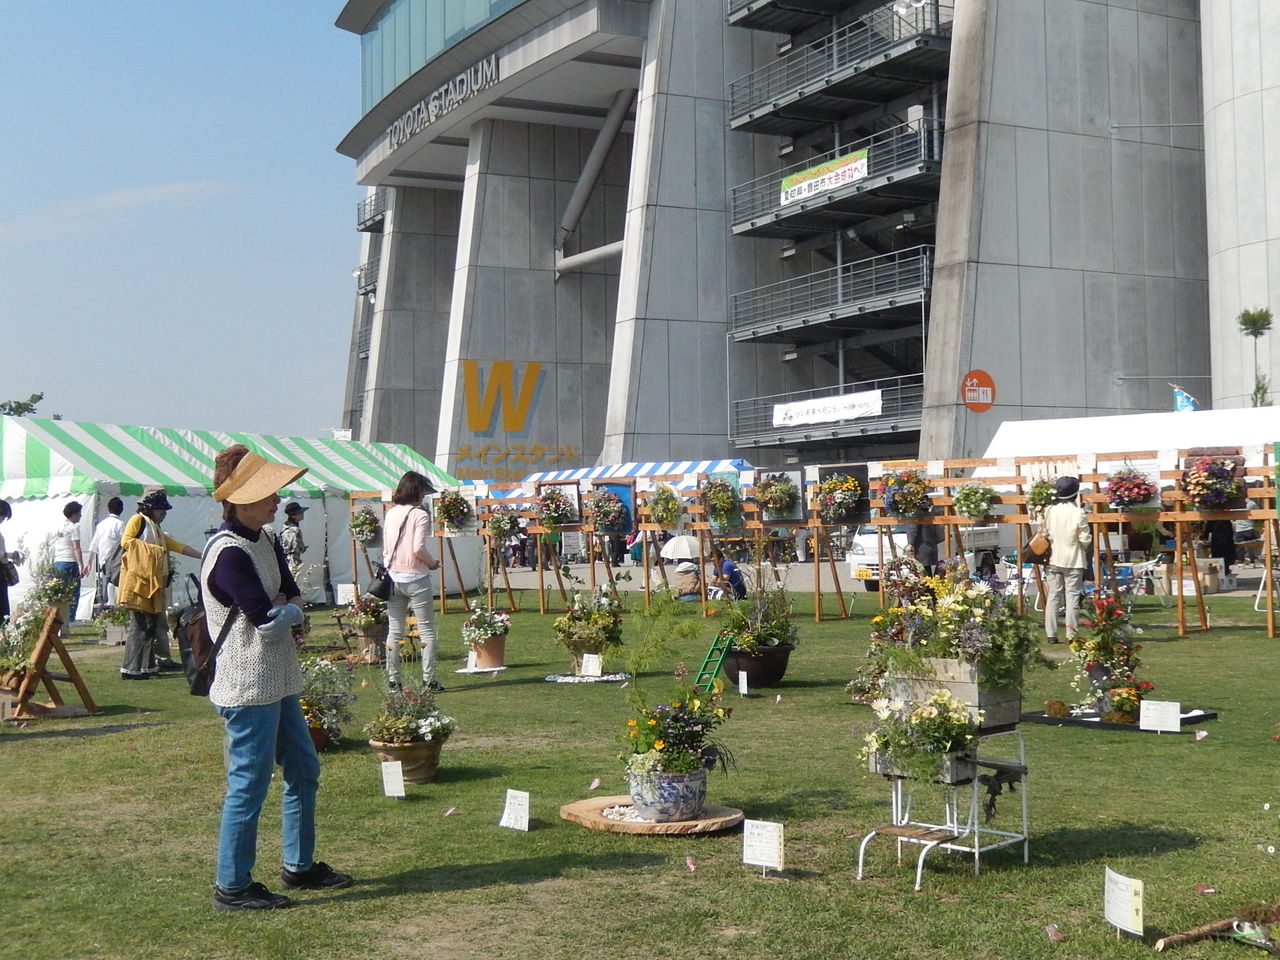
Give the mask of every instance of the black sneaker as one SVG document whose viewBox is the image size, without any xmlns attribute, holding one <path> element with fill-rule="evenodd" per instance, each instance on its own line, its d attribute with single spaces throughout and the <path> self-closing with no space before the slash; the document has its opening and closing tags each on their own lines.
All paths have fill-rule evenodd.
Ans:
<svg viewBox="0 0 1280 960">
<path fill-rule="evenodd" d="M 432 681 L 428 687 L 429 692 L 434 695 L 445 692 L 445 687 L 437 681 Z"/>
<path fill-rule="evenodd" d="M 306 871 L 296 872 L 282 868 L 281 875 L 282 885 L 287 889 L 303 888 L 308 889 L 335 889 L 348 887 L 354 882 L 352 876 L 334 871 L 324 862 L 316 861 Z"/>
<path fill-rule="evenodd" d="M 213 901 L 214 908 L 221 911 L 277 909 L 290 906 L 292 902 L 289 897 L 271 893 L 262 883 L 254 882 L 243 890 L 235 892 L 227 892 L 216 886 Z"/>
</svg>

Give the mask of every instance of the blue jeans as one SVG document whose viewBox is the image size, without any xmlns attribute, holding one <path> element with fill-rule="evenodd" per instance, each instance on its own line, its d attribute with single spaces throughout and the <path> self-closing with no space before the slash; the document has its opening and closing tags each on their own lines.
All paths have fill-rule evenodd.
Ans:
<svg viewBox="0 0 1280 960">
<path fill-rule="evenodd" d="M 256 857 L 257 823 L 272 777 L 274 764 L 279 762 L 283 773 L 282 816 L 283 867 L 292 871 L 302 871 L 312 866 L 315 841 L 315 802 L 320 766 L 297 696 L 289 696 L 272 704 L 238 707 L 215 707 L 225 724 L 224 750 L 227 775 L 216 868 L 217 887 L 235 893 L 249 886 Z"/>
</svg>

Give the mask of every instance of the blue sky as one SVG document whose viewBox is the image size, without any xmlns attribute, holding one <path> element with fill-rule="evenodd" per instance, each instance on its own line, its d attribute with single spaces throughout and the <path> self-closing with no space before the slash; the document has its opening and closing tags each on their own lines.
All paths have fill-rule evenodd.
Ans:
<svg viewBox="0 0 1280 960">
<path fill-rule="evenodd" d="M 40 412 L 79 420 L 313 435 L 340 424 L 359 247 L 354 207 L 364 193 L 354 182 L 354 164 L 333 148 L 359 117 L 359 38 L 334 27 L 340 0 L 0 0 L 0 140 L 4 144 L 0 175 L 0 400 L 46 393 Z"/>
</svg>

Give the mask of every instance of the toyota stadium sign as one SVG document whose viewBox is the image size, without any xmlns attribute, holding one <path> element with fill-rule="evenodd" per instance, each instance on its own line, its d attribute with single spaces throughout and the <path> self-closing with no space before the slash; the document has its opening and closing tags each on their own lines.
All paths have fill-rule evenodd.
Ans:
<svg viewBox="0 0 1280 960">
<path fill-rule="evenodd" d="M 494 54 L 464 71 L 413 106 L 387 128 L 386 134 L 390 148 L 394 150 L 441 117 L 481 91 L 499 82 L 498 56 Z"/>
</svg>

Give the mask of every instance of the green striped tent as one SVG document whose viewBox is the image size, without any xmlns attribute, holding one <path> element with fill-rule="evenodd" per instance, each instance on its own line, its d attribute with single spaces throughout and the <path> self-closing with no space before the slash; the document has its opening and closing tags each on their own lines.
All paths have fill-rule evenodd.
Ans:
<svg viewBox="0 0 1280 960">
<path fill-rule="evenodd" d="M 96 522 L 106 515 L 106 501 L 117 494 L 125 500 L 125 518 L 135 511 L 135 500 L 146 488 L 163 487 L 174 506 L 163 526 L 172 537 L 199 549 L 210 530 L 221 522 L 221 506 L 211 498 L 214 459 L 219 451 L 238 442 L 272 460 L 307 466 L 309 472 L 280 494 L 284 501 L 298 500 L 308 507 L 302 528 L 309 549 L 304 559 L 316 567 L 308 599 L 321 599 L 321 560 L 328 560 L 332 583 L 351 583 L 363 574 L 352 570 L 348 518 L 351 491 L 378 491 L 387 497 L 405 471 L 414 470 L 427 475 L 438 488 L 460 483 L 407 445 L 82 422 L 0 416 L 0 455 L 4 469 L 0 497 L 11 502 L 12 518 L 0 529 L 10 550 L 21 548 L 29 556 L 62 522 L 62 507 L 74 498 L 84 506 L 80 540 L 86 555 Z M 87 581 L 80 611 L 83 616 L 92 600 L 92 588 Z M 183 573 L 194 569 L 195 561 L 182 558 L 177 564 Z M 30 578 L 26 576 L 11 596 L 18 600 Z M 276 527 L 285 519 L 281 510 Z"/>
</svg>

